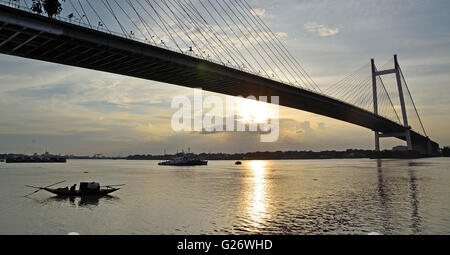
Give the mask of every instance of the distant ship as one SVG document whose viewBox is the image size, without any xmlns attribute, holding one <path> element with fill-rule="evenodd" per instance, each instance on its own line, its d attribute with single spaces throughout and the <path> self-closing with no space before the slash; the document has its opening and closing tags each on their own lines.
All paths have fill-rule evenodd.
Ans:
<svg viewBox="0 0 450 255">
<path fill-rule="evenodd" d="M 42 155 L 38 155 L 36 154 L 32 156 L 23 155 L 21 156 L 16 156 L 7 158 L 5 162 L 8 163 L 66 163 L 66 158 L 54 155 L 52 155 L 47 152 L 46 153 Z"/>
<path fill-rule="evenodd" d="M 199 159 L 196 155 L 192 154 L 185 154 L 181 153 L 183 154 L 177 154 L 177 156 L 170 160 L 169 161 L 161 162 L 157 165 L 168 166 L 192 166 L 203 165 L 207 165 L 208 161 L 203 160 Z"/>
<path fill-rule="evenodd" d="M 16 157 L 14 158 L 7 158 L 5 162 L 8 163 L 65 163 L 68 161 L 64 158 L 50 158 L 30 157 Z"/>
</svg>

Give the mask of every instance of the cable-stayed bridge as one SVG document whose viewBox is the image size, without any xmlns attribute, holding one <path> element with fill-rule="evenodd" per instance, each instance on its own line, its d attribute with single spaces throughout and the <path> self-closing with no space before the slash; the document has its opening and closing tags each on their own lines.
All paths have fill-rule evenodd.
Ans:
<svg viewBox="0 0 450 255">
<path fill-rule="evenodd" d="M 35 8 L 36 1 L 24 0 L 0 0 L 0 52 L 6 54 L 162 82 L 235 96 L 280 96 L 280 105 L 318 114 L 361 126 L 373 130 L 375 134 L 375 149 L 380 150 L 379 137 L 393 137 L 405 140 L 409 150 L 415 150 L 427 155 L 438 152 L 439 145 L 429 139 L 400 67 L 396 55 L 390 65 L 378 68 L 374 61 L 332 86 L 323 91 L 281 42 L 283 35 L 274 33 L 263 21 L 263 11 L 251 7 L 246 0 L 177 0 L 111 1 L 67 0 L 62 5 L 62 11 L 57 15 L 48 15 L 43 7 Z M 411 127 L 407 119 L 412 116 L 417 118 L 418 124 Z M 405 107 L 409 99 L 411 107 Z M 395 103 L 398 98 L 399 106 Z"/>
</svg>

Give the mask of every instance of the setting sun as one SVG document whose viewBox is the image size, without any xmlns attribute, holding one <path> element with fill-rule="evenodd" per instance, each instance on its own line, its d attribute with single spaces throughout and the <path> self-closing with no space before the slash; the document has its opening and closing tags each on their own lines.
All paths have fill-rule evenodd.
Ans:
<svg viewBox="0 0 450 255">
<path fill-rule="evenodd" d="M 245 99 L 240 99 L 237 103 L 237 112 L 240 120 L 249 123 L 263 123 L 270 119 L 274 117 L 272 106 L 270 104 L 253 100 Z"/>
</svg>

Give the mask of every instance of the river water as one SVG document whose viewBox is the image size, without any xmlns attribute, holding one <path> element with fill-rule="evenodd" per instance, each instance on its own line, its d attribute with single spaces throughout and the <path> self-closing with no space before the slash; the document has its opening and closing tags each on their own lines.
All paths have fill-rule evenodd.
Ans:
<svg viewBox="0 0 450 255">
<path fill-rule="evenodd" d="M 95 160 L 69 160 L 67 164 L 10 164 L 0 163 L 0 234 L 66 234 L 73 231 L 82 234 L 321 234 L 367 234 L 373 232 L 384 234 L 450 234 L 450 159 L 435 158 L 412 160 L 370 160 L 366 159 L 338 160 L 291 160 L 269 161 L 243 161 L 243 165 L 235 166 L 233 161 L 210 161 L 208 166 L 184 167 L 158 166 L 156 161 Z M 22 196 L 33 191 L 23 185 L 45 186 L 62 180 L 67 180 L 63 187 L 84 181 L 97 181 L 103 184 L 127 184 L 122 189 L 105 198 L 57 198 L 43 190 L 27 198 Z"/>
</svg>

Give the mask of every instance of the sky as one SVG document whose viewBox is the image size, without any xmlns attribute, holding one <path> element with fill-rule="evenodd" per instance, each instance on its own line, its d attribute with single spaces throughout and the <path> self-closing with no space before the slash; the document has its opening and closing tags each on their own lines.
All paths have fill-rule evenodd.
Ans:
<svg viewBox="0 0 450 255">
<path fill-rule="evenodd" d="M 194 96 L 192 89 L 151 81 L 4 55 L 0 55 L 0 153 L 42 153 L 46 150 L 55 153 L 85 155 L 101 154 L 113 156 L 124 156 L 132 154 L 162 154 L 165 149 L 169 153 L 189 148 L 194 152 L 234 152 L 296 150 L 344 150 L 350 148 L 373 149 L 373 133 L 369 130 L 340 121 L 298 110 L 280 107 L 280 139 L 273 143 L 261 143 L 259 135 L 251 133 L 224 133 L 174 132 L 171 128 L 171 117 L 177 110 L 170 107 L 174 96 Z M 323 90 L 369 62 L 372 57 L 380 66 L 397 54 L 407 81 L 428 135 L 442 146 L 450 144 L 450 134 L 448 130 L 450 106 L 450 30 L 449 1 L 398 0 L 394 1 L 343 1 L 253 0 L 249 2 L 255 11 L 274 32 L 278 34 L 285 45 Z M 403 145 L 403 141 L 388 139 L 382 141 L 382 147 L 387 149 L 396 145 Z M 411 115 L 412 128 L 417 129 L 414 120 Z"/>
</svg>

